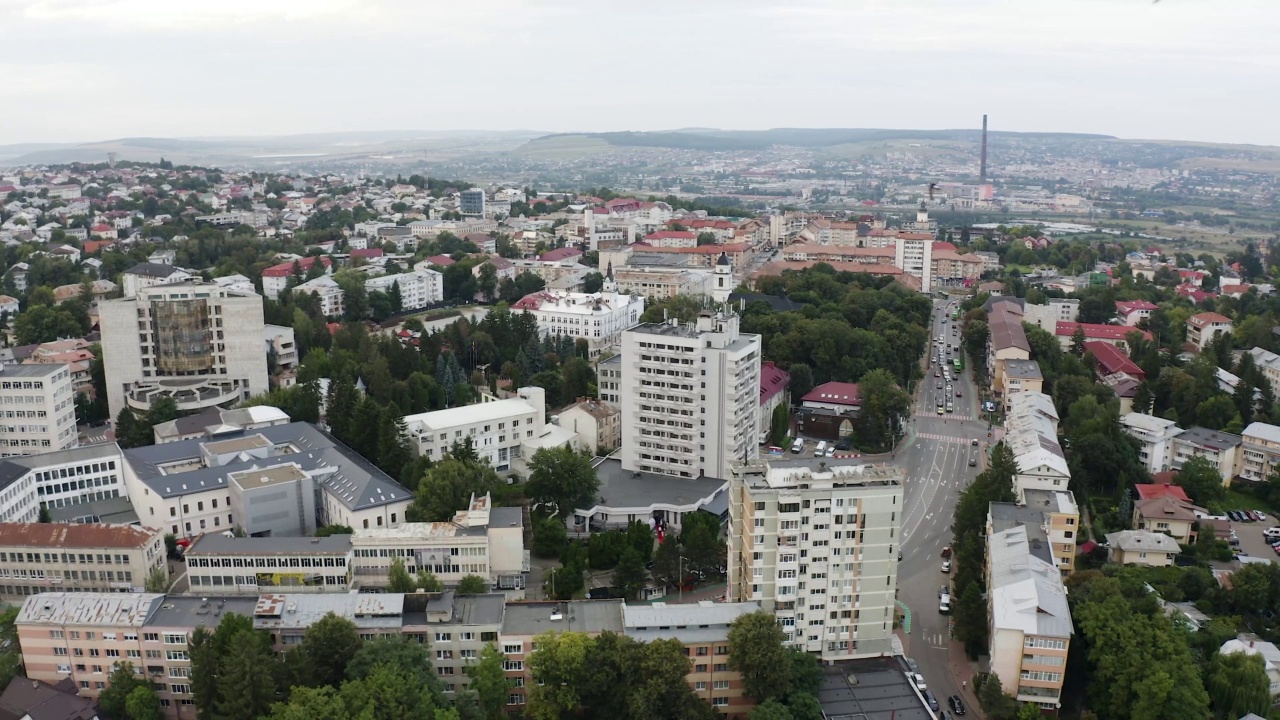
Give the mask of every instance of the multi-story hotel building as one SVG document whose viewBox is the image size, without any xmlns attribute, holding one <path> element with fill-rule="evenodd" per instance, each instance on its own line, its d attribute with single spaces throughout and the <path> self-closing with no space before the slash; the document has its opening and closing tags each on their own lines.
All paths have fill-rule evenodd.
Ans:
<svg viewBox="0 0 1280 720">
<path fill-rule="evenodd" d="M 623 333 L 620 405 L 622 412 L 621 460 L 623 469 L 689 478 L 701 477 L 728 478 L 731 464 L 758 456 L 761 352 L 761 336 L 739 333 L 739 315 L 723 312 L 701 314 L 693 324 L 680 324 L 676 321 L 639 325 Z"/>
<path fill-rule="evenodd" d="M 116 418 L 125 407 L 145 413 L 159 397 L 171 397 L 181 412 L 228 405 L 268 391 L 267 365 L 263 346 L 264 328 L 262 296 L 232 291 L 211 283 L 192 281 L 139 289 L 137 296 L 101 302 L 100 307 L 104 368 L 111 417 Z"/>
<path fill-rule="evenodd" d="M 900 467 L 867 465 L 828 465 L 821 460 L 763 461 L 735 465 L 729 485 L 728 574 L 727 601 L 736 602 L 755 601 L 778 618 L 788 643 L 829 660 L 891 655 L 904 474 Z"/>
<path fill-rule="evenodd" d="M 1020 702 L 1036 703 L 1043 710 L 1059 709 L 1068 652 L 1073 626 L 1060 571 L 1046 542 L 1031 537 L 1033 533 L 1024 524 L 988 534 L 987 589 L 990 634 L 989 649 L 991 671 L 1000 678 L 1003 688 Z"/>
<path fill-rule="evenodd" d="M 43 523 L 0 523 L 0 599 L 19 602 L 26 596 L 50 591 L 73 592 L 141 592 L 152 571 L 161 570 L 167 580 L 166 551 L 162 531 L 130 525 Z"/>
<path fill-rule="evenodd" d="M 75 414 L 74 387 L 70 365 L 58 363 L 40 364 L 0 365 L 0 456 L 36 454 L 76 447 L 78 443 Z"/>
<path fill-rule="evenodd" d="M 516 397 L 500 400 L 486 396 L 481 403 L 405 416 L 403 420 L 414 450 L 418 456 L 436 460 L 443 458 L 453 444 L 469 438 L 480 458 L 499 470 L 509 469 L 513 461 L 522 456 L 522 444 L 542 437 L 545 421 L 545 390 L 535 386 L 519 388 Z"/>
</svg>

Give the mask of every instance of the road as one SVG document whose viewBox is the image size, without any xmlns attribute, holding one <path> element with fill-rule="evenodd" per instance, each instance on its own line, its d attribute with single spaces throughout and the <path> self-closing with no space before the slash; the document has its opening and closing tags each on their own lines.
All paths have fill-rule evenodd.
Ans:
<svg viewBox="0 0 1280 720">
<path fill-rule="evenodd" d="M 953 335 L 945 310 L 949 301 L 935 301 L 932 337 L 943 336 L 942 346 L 931 342 L 930 359 L 941 349 L 941 362 L 930 365 L 913 398 L 913 417 L 903 444 L 899 446 L 893 461 L 907 471 L 902 526 L 903 561 L 899 564 L 898 599 L 911 609 L 912 622 L 908 654 L 917 661 L 928 685 L 941 702 L 960 691 L 949 668 L 949 618 L 938 613 L 939 587 L 949 583 L 950 575 L 941 572 L 941 548 L 950 544 L 952 515 L 958 496 L 984 466 L 989 442 L 986 421 L 979 420 L 977 391 L 967 370 L 949 383 L 943 373 L 948 366 L 947 343 L 955 347 L 960 341 L 958 334 Z M 947 399 L 953 403 L 953 413 L 945 413 Z M 948 383 L 959 396 L 946 394 Z M 943 415 L 936 412 L 940 402 L 944 409 Z M 934 377 L 935 368 L 941 370 L 939 379 Z"/>
</svg>

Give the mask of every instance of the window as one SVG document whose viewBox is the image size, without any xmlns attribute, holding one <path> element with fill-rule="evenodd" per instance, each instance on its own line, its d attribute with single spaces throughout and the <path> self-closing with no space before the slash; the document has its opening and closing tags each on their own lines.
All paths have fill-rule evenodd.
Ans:
<svg viewBox="0 0 1280 720">
<path fill-rule="evenodd" d="M 164 633 L 164 644 L 186 644 L 187 640 L 185 633 Z"/>
<path fill-rule="evenodd" d="M 512 693 L 508 697 L 507 705 L 523 705 L 525 702 L 524 696 L 521 694 L 516 694 Z"/>
<path fill-rule="evenodd" d="M 725 697 L 714 697 L 712 701 L 713 707 L 724 707 L 728 706 L 729 702 L 729 698 Z"/>
<path fill-rule="evenodd" d="M 189 661 L 189 654 L 185 651 L 170 650 L 166 652 L 166 658 L 171 661 Z"/>
<path fill-rule="evenodd" d="M 729 689 L 729 680 L 715 680 L 713 686 L 713 690 L 725 690 Z"/>
<path fill-rule="evenodd" d="M 188 684 L 170 684 L 170 691 L 174 694 L 191 694 L 191 686 Z"/>
<path fill-rule="evenodd" d="M 451 642 L 451 633 L 446 633 L 437 632 L 435 635 L 435 642 Z"/>
<path fill-rule="evenodd" d="M 149 642 L 159 642 L 159 633 L 144 633 L 144 641 Z"/>
<path fill-rule="evenodd" d="M 508 660 L 503 663 L 504 670 L 510 672 L 523 672 L 523 661 L 517 660 Z"/>
<path fill-rule="evenodd" d="M 695 691 L 705 691 L 707 688 L 707 683 L 704 681 L 696 681 L 695 684 Z"/>
<path fill-rule="evenodd" d="M 521 654 L 523 651 L 523 643 L 517 643 L 515 644 L 503 644 L 503 654 Z"/>
</svg>

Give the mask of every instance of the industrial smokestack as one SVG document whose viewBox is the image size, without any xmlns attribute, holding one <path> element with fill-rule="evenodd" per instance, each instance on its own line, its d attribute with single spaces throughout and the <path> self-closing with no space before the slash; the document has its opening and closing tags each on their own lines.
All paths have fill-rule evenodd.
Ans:
<svg viewBox="0 0 1280 720">
<path fill-rule="evenodd" d="M 984 113 L 982 121 L 981 153 L 980 158 L 980 181 L 985 183 L 987 176 L 987 138 L 988 118 Z"/>
</svg>

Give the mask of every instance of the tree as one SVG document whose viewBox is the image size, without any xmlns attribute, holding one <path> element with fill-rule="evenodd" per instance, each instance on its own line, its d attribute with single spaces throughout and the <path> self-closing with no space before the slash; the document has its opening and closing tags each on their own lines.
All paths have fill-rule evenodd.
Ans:
<svg viewBox="0 0 1280 720">
<path fill-rule="evenodd" d="M 379 664 L 374 666 L 368 677 L 344 683 L 340 693 L 346 707 L 354 718 L 382 718 L 405 719 L 430 718 L 434 720 L 459 720 L 456 711 L 449 711 L 429 686 L 418 682 L 419 673 L 412 669 L 390 664 Z"/>
<path fill-rule="evenodd" d="M 395 593 L 414 593 L 417 587 L 413 579 L 407 571 L 404 563 L 401 558 L 394 558 L 391 563 L 388 574 L 388 592 Z"/>
<path fill-rule="evenodd" d="M 530 461 L 530 475 L 526 487 L 526 494 L 537 503 L 553 508 L 563 515 L 578 509 L 594 505 L 599 490 L 599 480 L 590 458 L 567 447 L 539 449 Z"/>
<path fill-rule="evenodd" d="M 413 641 L 403 635 L 364 642 L 347 667 L 347 679 L 352 680 L 361 680 L 369 678 L 377 666 L 388 665 L 407 671 L 412 675 L 414 683 L 427 689 L 437 699 L 442 698 L 442 690 L 438 677 L 433 669 L 429 650 L 427 645 Z"/>
<path fill-rule="evenodd" d="M 483 648 L 477 661 L 466 668 L 466 673 L 471 680 L 469 687 L 475 694 L 485 720 L 500 720 L 503 716 L 512 682 L 506 678 L 504 667 L 505 658 L 491 642 Z"/>
<path fill-rule="evenodd" d="M 66 310 L 41 305 L 29 306 L 27 310 L 19 315 L 13 325 L 14 334 L 19 345 L 33 344 L 53 341 L 66 338 L 76 338 L 84 335 L 84 330 L 74 316 Z"/>
<path fill-rule="evenodd" d="M 1071 337 L 1070 346 L 1070 352 L 1077 357 L 1082 357 L 1084 353 L 1084 345 L 1086 341 L 1086 337 L 1083 328 L 1083 324 L 1077 324 Z"/>
<path fill-rule="evenodd" d="M 1205 457 L 1196 456 L 1187 460 L 1178 472 L 1174 482 L 1185 489 L 1189 497 L 1198 505 L 1205 506 L 1218 503 L 1225 500 L 1226 494 L 1221 474 L 1210 463 Z"/>
<path fill-rule="evenodd" d="M 900 422 L 910 414 L 911 397 L 897 385 L 889 371 L 884 369 L 875 369 L 863 375 L 858 384 L 861 400 L 860 435 L 869 450 L 886 450 L 892 447 Z"/>
<path fill-rule="evenodd" d="M 145 581 L 145 588 L 147 592 L 158 593 L 164 593 L 168 591 L 170 584 L 168 570 L 163 564 L 153 569 L 148 575 Z"/>
<path fill-rule="evenodd" d="M 444 588 L 443 582 L 438 579 L 430 570 L 424 568 L 417 573 L 416 584 L 417 588 L 429 593 L 442 592 Z"/>
<path fill-rule="evenodd" d="M 456 588 L 456 592 L 463 595 L 474 594 L 481 594 L 487 592 L 489 587 L 488 581 L 477 575 L 467 575 L 462 578 Z"/>
<path fill-rule="evenodd" d="M 1265 717 L 1271 705 L 1270 683 L 1262 655 L 1241 652 L 1217 653 L 1210 662 L 1206 671 L 1207 689 L 1218 717 L 1235 719 L 1251 713 Z"/>
<path fill-rule="evenodd" d="M 269 720 L 351 720 L 351 715 L 337 688 L 329 687 L 314 688 L 303 686 L 294 686 L 287 702 L 273 704 Z"/>
<path fill-rule="evenodd" d="M 195 630 L 189 642 L 189 649 L 192 665 L 191 683 L 198 719 L 203 720 L 213 720 L 219 717 L 216 708 L 220 700 L 220 679 L 224 660 L 227 656 L 231 639 L 242 633 L 253 633 L 252 619 L 234 612 L 223 616 L 216 628 L 211 631 L 202 625 Z"/>
<path fill-rule="evenodd" d="M 728 666 L 742 675 L 743 693 L 759 703 L 774 698 L 785 697 L 790 687 L 790 676 L 791 666 L 786 649 L 783 645 L 784 635 L 772 613 L 760 611 L 740 616 L 732 623 L 729 634 L 730 655 Z"/>
<path fill-rule="evenodd" d="M 623 553 L 613 573 L 613 585 L 620 590 L 627 600 L 635 600 L 648 581 L 648 575 L 644 565 L 644 561 L 638 552 L 631 548 L 627 548 Z"/>
<path fill-rule="evenodd" d="M 761 703 L 751 710 L 748 716 L 749 720 L 793 720 L 792 715 L 787 706 L 780 702 L 775 698 L 771 698 Z"/>
<path fill-rule="evenodd" d="M 330 612 L 306 629 L 300 646 L 305 658 L 308 683 L 318 686 L 337 686 L 346 675 L 347 665 L 361 647 L 362 641 L 354 622 Z"/>
<path fill-rule="evenodd" d="M 587 657 L 593 642 L 586 634 L 549 632 L 537 636 L 534 641 L 535 649 L 528 658 L 528 665 L 535 681 L 533 685 L 527 687 L 527 715 L 535 720 L 559 720 L 563 715 L 576 711 L 582 703 L 578 679 L 583 676 L 587 668 Z"/>
<path fill-rule="evenodd" d="M 22 667 L 21 649 L 16 629 L 16 621 L 20 607 L 11 607 L 0 612 L 0 687 L 7 687 L 9 682 L 17 676 Z"/>
<path fill-rule="evenodd" d="M 140 684 L 131 690 L 125 699 L 125 708 L 127 717 L 131 720 L 162 720 L 164 715 L 159 698 L 154 688 L 149 684 Z"/>
<path fill-rule="evenodd" d="M 125 718 L 130 716 L 127 707 L 128 698 L 135 688 L 148 688 L 148 683 L 134 673 L 133 664 L 118 660 L 112 667 L 108 680 L 107 688 L 102 691 L 98 701 L 101 708 L 108 717 L 115 718 Z"/>
<path fill-rule="evenodd" d="M 122 408 L 116 419 L 114 431 L 117 442 L 122 448 L 133 448 L 152 444 L 153 438 L 150 428 L 136 418 L 132 410 L 127 408 Z"/>
<path fill-rule="evenodd" d="M 276 688 L 271 674 L 261 670 L 272 666 L 273 660 L 267 639 L 252 630 L 242 630 L 231 638 L 217 674 L 218 701 L 215 705 L 217 718 L 228 720 L 243 718 L 254 718 L 267 714 L 276 696 Z"/>
<path fill-rule="evenodd" d="M 38 523 L 48 524 L 53 522 L 52 516 L 48 508 L 41 506 L 38 516 Z"/>
<path fill-rule="evenodd" d="M 447 521 L 452 519 L 455 513 L 468 507 L 472 496 L 483 496 L 499 488 L 502 484 L 495 471 L 489 465 L 476 461 L 463 461 L 450 456 L 433 466 L 419 483 L 413 503 L 407 514 L 412 521 Z"/>
<path fill-rule="evenodd" d="M 1011 697 L 1005 694 L 1000 678 L 994 672 L 983 677 L 980 685 L 975 680 L 975 690 L 981 707 L 991 718 L 1008 718 L 1014 711 L 1015 702 Z"/>
<path fill-rule="evenodd" d="M 769 440 L 770 444 L 774 446 L 781 446 L 788 436 L 790 431 L 790 412 L 786 403 L 779 403 L 772 413 Z"/>
<path fill-rule="evenodd" d="M 328 537 L 334 535 L 349 535 L 354 534 L 354 530 L 350 526 L 335 524 L 331 524 L 320 527 L 316 531 L 316 537 Z"/>
</svg>

